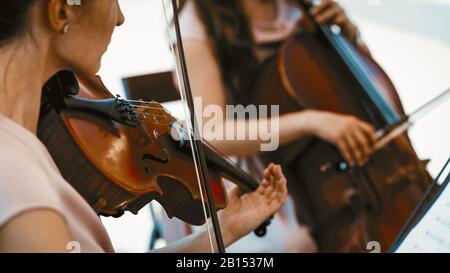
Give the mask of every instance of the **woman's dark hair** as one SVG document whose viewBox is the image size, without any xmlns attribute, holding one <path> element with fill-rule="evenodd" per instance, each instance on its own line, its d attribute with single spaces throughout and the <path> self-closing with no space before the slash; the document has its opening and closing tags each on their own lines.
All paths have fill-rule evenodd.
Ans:
<svg viewBox="0 0 450 273">
<path fill-rule="evenodd" d="M 0 45 L 2 45 L 6 42 L 14 37 L 24 30 L 25 28 L 28 12 L 35 0 L 0 0 Z"/>
<path fill-rule="evenodd" d="M 222 70 L 222 75 L 225 85 L 231 92 L 228 99 L 230 103 L 235 103 L 246 104 L 251 102 L 249 100 L 251 95 L 249 91 L 255 75 L 258 64 L 254 51 L 254 40 L 248 19 L 244 12 L 240 0 L 194 0 L 197 11 L 206 27 L 208 34 L 212 39 L 215 52 L 220 66 Z M 193 0 L 186 0 L 181 2 L 183 6 L 186 2 Z"/>
</svg>

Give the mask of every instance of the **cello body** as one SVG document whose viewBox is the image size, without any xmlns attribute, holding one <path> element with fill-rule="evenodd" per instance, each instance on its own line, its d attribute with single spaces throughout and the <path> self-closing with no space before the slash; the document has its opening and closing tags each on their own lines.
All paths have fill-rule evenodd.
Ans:
<svg viewBox="0 0 450 273">
<path fill-rule="evenodd" d="M 311 227 L 320 252 L 367 252 L 367 244 L 372 241 L 379 242 L 382 251 L 387 251 L 397 235 L 418 203 L 431 182 L 424 162 L 418 159 L 408 136 L 404 134 L 373 155 L 366 166 L 353 168 L 338 163 L 343 161 L 337 149 L 333 145 L 312 137 L 300 140 L 285 146 L 274 152 L 263 154 L 262 159 L 266 162 L 274 161 L 282 165 L 288 178 L 288 187 L 296 203 L 298 219 Z M 378 129 L 386 128 L 398 121 L 405 115 L 401 102 L 393 84 L 381 67 L 369 56 L 351 45 L 337 34 L 338 46 L 343 47 L 350 62 L 336 52 L 336 47 L 321 34 L 304 28 L 298 31 L 279 48 L 278 52 L 262 65 L 253 87 L 253 103 L 258 104 L 280 106 L 280 114 L 284 114 L 309 109 L 328 111 L 355 116 L 372 124 Z M 370 86 L 378 92 L 375 97 L 370 95 L 361 82 L 360 75 L 355 75 L 349 64 L 357 64 L 366 81 L 370 80 Z M 385 108 L 376 103 L 381 97 Z M 390 116 L 383 115 L 389 106 Z"/>
</svg>

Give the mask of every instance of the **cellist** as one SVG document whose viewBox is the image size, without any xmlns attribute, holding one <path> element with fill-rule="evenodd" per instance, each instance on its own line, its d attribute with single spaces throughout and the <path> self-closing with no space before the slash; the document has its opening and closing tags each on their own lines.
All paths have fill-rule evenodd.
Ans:
<svg viewBox="0 0 450 273">
<path fill-rule="evenodd" d="M 202 113 L 205 108 L 212 105 L 218 106 L 225 112 L 227 104 L 235 104 L 251 105 L 250 92 L 252 75 L 261 63 L 274 53 L 280 44 L 292 34 L 302 17 L 302 13 L 294 0 L 232 0 L 228 1 L 206 0 L 186 0 L 180 14 L 180 19 L 187 61 L 194 95 L 202 98 L 203 109 L 198 109 L 196 113 Z M 334 144 L 348 163 L 352 165 L 365 163 L 370 155 L 376 138 L 375 127 L 353 116 L 315 110 L 306 110 L 299 112 L 279 116 L 279 140 L 281 145 L 309 136 L 314 136 Z M 358 29 L 350 20 L 341 6 L 334 0 L 324 0 L 310 11 L 319 23 L 338 24 L 347 40 L 368 54 L 369 50 L 361 38 Z M 260 148 L 262 140 L 219 140 L 205 131 L 203 136 L 226 155 L 249 158 L 261 152 Z M 204 123 L 214 122 L 218 128 L 228 128 L 227 123 L 247 131 L 251 124 L 267 123 L 267 120 L 244 120 L 228 119 L 218 120 L 200 116 L 196 117 Z M 252 159 L 249 164 L 259 165 Z"/>
</svg>

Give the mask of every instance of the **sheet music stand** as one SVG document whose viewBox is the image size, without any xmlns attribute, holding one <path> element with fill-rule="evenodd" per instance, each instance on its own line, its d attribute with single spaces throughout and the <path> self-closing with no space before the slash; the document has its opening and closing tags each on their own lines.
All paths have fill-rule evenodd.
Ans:
<svg viewBox="0 0 450 273">
<path fill-rule="evenodd" d="M 450 170 L 446 171 L 450 165 L 450 157 L 444 166 L 437 176 L 434 180 L 430 187 L 417 207 L 413 212 L 404 227 L 400 232 L 396 239 L 392 245 L 389 252 L 394 253 L 396 252 L 410 233 L 422 220 L 431 208 L 439 198 L 444 190 L 449 186 L 450 182 Z M 444 175 L 446 175 L 443 184 L 439 186 L 439 179 Z"/>
</svg>

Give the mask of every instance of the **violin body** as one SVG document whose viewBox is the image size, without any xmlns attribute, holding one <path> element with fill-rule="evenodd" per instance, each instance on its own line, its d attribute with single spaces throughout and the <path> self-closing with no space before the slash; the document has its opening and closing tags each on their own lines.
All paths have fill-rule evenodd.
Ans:
<svg viewBox="0 0 450 273">
<path fill-rule="evenodd" d="M 139 210 L 153 200 L 161 204 L 169 217 L 176 217 L 192 225 L 202 225 L 211 214 L 209 206 L 205 210 L 206 198 L 211 198 L 215 211 L 227 207 L 227 192 L 222 179 L 235 183 L 244 193 L 255 191 L 259 186 L 259 182 L 236 166 L 210 145 L 202 140 L 212 196 L 208 196 L 204 189 L 200 186 L 192 153 L 191 139 L 178 121 L 165 110 L 163 106 L 155 102 L 136 101 L 136 106 L 129 105 L 127 101 L 114 97 L 104 85 L 99 76 L 89 77 L 74 74 L 68 71 L 60 71 L 44 87 L 37 135 L 46 146 L 62 175 L 80 194 L 98 215 L 120 217 L 127 211 L 137 214 Z M 260 237 L 265 236 L 271 219 L 267 219 L 253 232 Z M 141 113 L 140 119 L 136 119 L 135 113 Z"/>
<path fill-rule="evenodd" d="M 419 160 L 407 135 L 404 134 L 373 155 L 366 166 L 352 169 L 347 166 L 333 165 L 343 161 L 336 147 L 330 144 L 315 138 L 303 139 L 261 156 L 265 162 L 274 161 L 282 165 L 288 178 L 288 187 L 296 203 L 299 220 L 311 226 L 321 252 L 367 252 L 367 243 L 371 241 L 379 242 L 383 252 L 388 249 L 418 203 L 431 182 L 424 163 Z M 315 109 L 353 115 L 372 124 L 378 129 L 384 128 L 390 124 L 367 94 L 352 72 L 328 42 L 320 35 L 305 28 L 299 31 L 283 44 L 276 54 L 263 64 L 254 86 L 254 100 L 255 104 L 280 105 L 280 114 L 295 112 L 307 109 Z M 360 65 L 368 78 L 395 113 L 400 120 L 405 114 L 398 95 L 392 82 L 378 64 L 369 56 L 347 43 L 348 54 Z"/>
<path fill-rule="evenodd" d="M 61 90 L 67 87 L 54 80 L 48 83 L 44 91 L 44 97 L 38 132 L 39 137 L 51 154 L 63 176 L 85 199 L 99 215 L 119 217 L 127 210 L 135 214 L 152 200 L 156 200 L 163 206 L 170 217 L 176 217 L 194 225 L 202 225 L 205 221 L 202 200 L 195 167 L 189 149 L 181 150 L 180 144 L 172 139 L 170 132 L 172 122 L 177 121 L 160 105 L 154 102 L 146 113 L 146 118 L 140 120 L 140 125 L 136 127 L 128 126 L 92 112 L 66 109 L 58 106 Z M 214 200 L 217 210 L 224 208 L 227 202 L 226 191 L 222 183 L 222 177 L 249 179 L 233 172 L 232 167 L 221 161 L 215 151 L 209 150 L 209 176 L 214 195 Z M 76 82 L 79 86 L 76 97 L 93 101 L 109 99 L 115 100 L 113 96 L 104 86 L 98 77 L 90 78 L 77 75 Z M 256 189 L 257 183 L 252 181 L 251 187 L 246 187 L 247 190 Z"/>
</svg>

